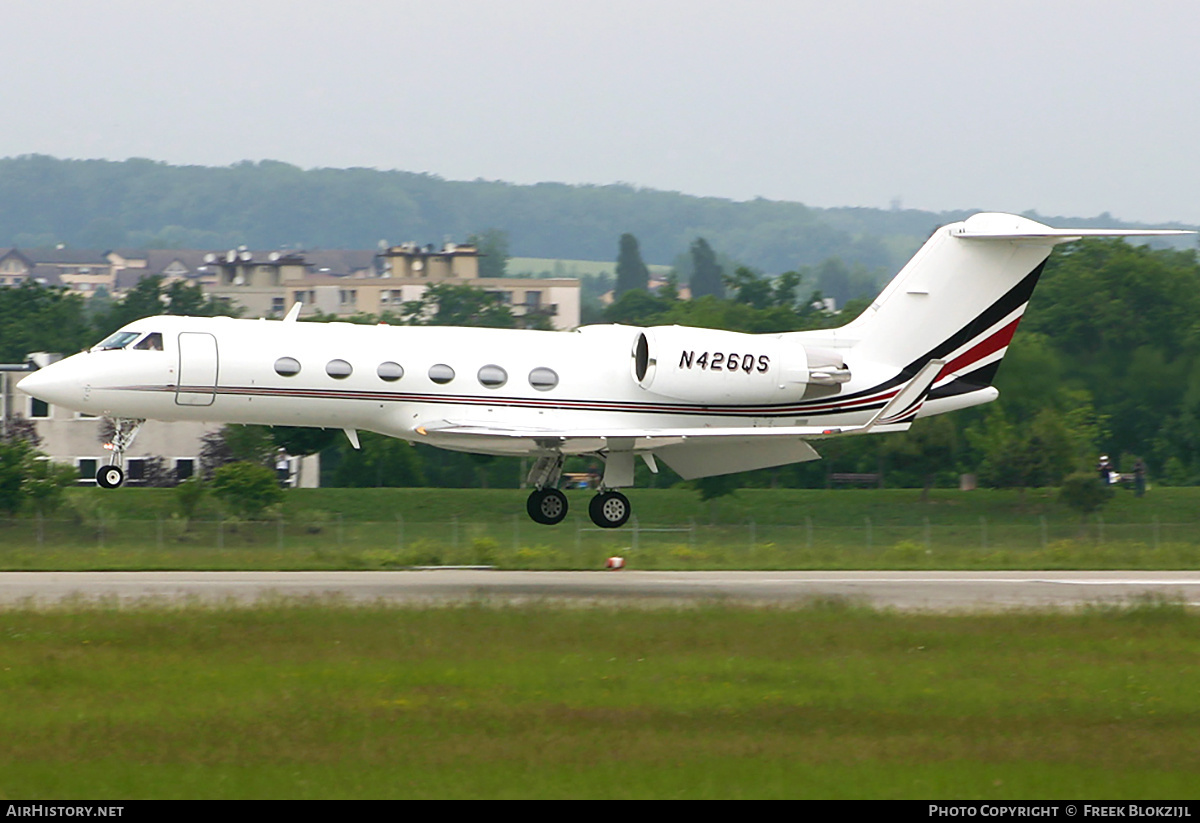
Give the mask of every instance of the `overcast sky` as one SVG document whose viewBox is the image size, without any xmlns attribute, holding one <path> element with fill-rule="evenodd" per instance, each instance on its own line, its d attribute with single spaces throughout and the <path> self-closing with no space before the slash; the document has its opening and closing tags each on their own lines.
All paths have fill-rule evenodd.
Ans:
<svg viewBox="0 0 1200 823">
<path fill-rule="evenodd" d="M 1035 210 L 1044 215 L 1093 216 L 1106 211 L 1124 220 L 1200 222 L 1200 3 L 1171 0 L 1002 0 L 336 0 L 0 0 L 2 42 L 0 157 L 36 153 L 75 158 L 146 157 L 178 164 L 224 165 L 244 159 L 279 159 L 307 168 L 361 166 L 517 182 L 624 183 L 707 196 L 792 200 L 814 205 L 946 209 Z"/>
</svg>

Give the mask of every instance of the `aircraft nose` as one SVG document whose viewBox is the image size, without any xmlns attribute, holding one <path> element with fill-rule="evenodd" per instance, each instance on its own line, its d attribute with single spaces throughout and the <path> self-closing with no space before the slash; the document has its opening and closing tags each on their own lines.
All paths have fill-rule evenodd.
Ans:
<svg viewBox="0 0 1200 823">
<path fill-rule="evenodd" d="M 26 376 L 17 383 L 16 388 L 38 399 L 54 404 L 67 405 L 73 400 L 77 400 L 80 393 L 80 386 L 71 373 L 72 369 L 60 368 L 63 363 L 54 363 Z"/>
</svg>

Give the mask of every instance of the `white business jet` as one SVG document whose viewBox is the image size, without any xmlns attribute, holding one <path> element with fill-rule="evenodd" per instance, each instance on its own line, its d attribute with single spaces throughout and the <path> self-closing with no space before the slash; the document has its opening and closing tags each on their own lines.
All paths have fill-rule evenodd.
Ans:
<svg viewBox="0 0 1200 823">
<path fill-rule="evenodd" d="M 658 459 L 689 479 L 819 459 L 811 441 L 846 435 L 907 430 L 914 419 L 990 402 L 999 395 L 992 382 L 1053 245 L 1085 237 L 1180 234 L 1187 232 L 1059 229 L 1009 214 L 983 213 L 938 229 L 860 317 L 838 329 L 759 335 L 686 327 L 589 326 L 570 333 L 476 328 L 297 323 L 298 303 L 282 321 L 157 316 L 133 322 L 94 347 L 26 376 L 19 388 L 49 403 L 115 420 L 112 463 L 97 472 L 97 484 L 108 489 L 123 482 L 122 457 L 145 419 L 341 428 L 357 449 L 360 429 L 457 451 L 534 457 L 527 513 L 540 524 L 559 524 L 568 512 L 567 498 L 557 489 L 565 455 L 596 455 L 606 464 L 599 492 L 588 507 L 591 519 L 600 527 L 620 527 L 630 517 L 630 502 L 618 489 L 633 485 L 636 458 L 656 472 Z"/>
</svg>

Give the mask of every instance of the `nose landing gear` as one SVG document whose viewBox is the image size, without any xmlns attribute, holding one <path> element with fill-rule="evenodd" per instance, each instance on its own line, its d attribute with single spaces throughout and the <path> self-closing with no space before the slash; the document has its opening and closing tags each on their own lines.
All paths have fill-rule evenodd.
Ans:
<svg viewBox="0 0 1200 823">
<path fill-rule="evenodd" d="M 145 419 L 131 419 L 117 418 L 112 421 L 114 426 L 112 441 L 104 446 L 112 451 L 112 456 L 109 464 L 100 468 L 96 474 L 96 484 L 102 488 L 109 489 L 120 487 L 125 479 L 125 475 L 122 465 L 124 452 L 131 446 Z"/>
<path fill-rule="evenodd" d="M 108 489 L 117 488 L 123 483 L 124 477 L 124 471 L 120 466 L 111 464 L 102 467 L 98 470 L 95 477 L 97 485 L 103 488 Z"/>
</svg>

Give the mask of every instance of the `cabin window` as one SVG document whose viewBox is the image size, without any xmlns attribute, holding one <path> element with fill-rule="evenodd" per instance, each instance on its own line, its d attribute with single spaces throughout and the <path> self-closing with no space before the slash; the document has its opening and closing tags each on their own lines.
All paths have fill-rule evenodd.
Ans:
<svg viewBox="0 0 1200 823">
<path fill-rule="evenodd" d="M 299 373 L 301 369 L 301 365 L 297 359 L 290 357 L 281 357 L 275 361 L 274 368 L 279 375 L 287 377 L 293 376 Z"/>
<path fill-rule="evenodd" d="M 529 381 L 531 386 L 540 391 L 547 391 L 557 386 L 559 378 L 556 372 L 551 369 L 544 367 L 539 367 L 532 370 L 529 375 Z"/>
<path fill-rule="evenodd" d="M 430 367 L 428 374 L 430 380 L 435 383 L 441 385 L 447 384 L 453 380 L 455 376 L 453 368 L 445 364 L 436 364 Z"/>
<path fill-rule="evenodd" d="M 98 351 L 122 349 L 140 336 L 141 332 L 125 331 L 118 331 L 104 340 L 92 349 Z"/>
<path fill-rule="evenodd" d="M 486 387 L 491 388 L 498 388 L 502 386 L 507 382 L 508 376 L 505 370 L 501 367 L 497 365 L 492 364 L 481 367 L 477 375 L 480 383 Z"/>
<path fill-rule="evenodd" d="M 329 376 L 338 379 L 344 379 L 352 374 L 352 367 L 347 361 L 339 359 L 330 360 L 326 367 L 326 371 Z"/>
<path fill-rule="evenodd" d="M 139 350 L 146 350 L 163 351 L 163 339 L 161 333 L 154 332 L 147 335 L 132 348 Z"/>
<path fill-rule="evenodd" d="M 377 369 L 378 376 L 384 381 L 393 382 L 402 378 L 404 374 L 403 368 L 397 363 L 391 361 L 387 361 L 380 364 Z"/>
</svg>

